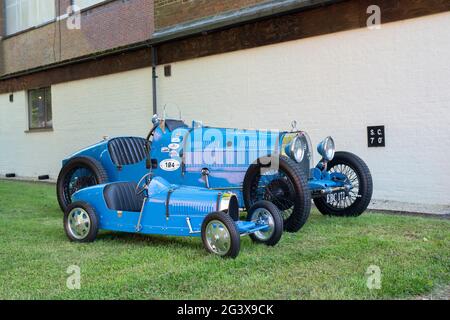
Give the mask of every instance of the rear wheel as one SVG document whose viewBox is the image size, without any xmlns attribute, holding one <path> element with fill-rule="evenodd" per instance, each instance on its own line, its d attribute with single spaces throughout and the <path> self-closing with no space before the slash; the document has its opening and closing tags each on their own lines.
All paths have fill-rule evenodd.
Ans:
<svg viewBox="0 0 450 320">
<path fill-rule="evenodd" d="M 214 212 L 207 215 L 202 224 L 201 233 L 203 243 L 206 250 L 211 253 L 221 256 L 221 257 L 236 258 L 240 250 L 240 235 L 232 218 L 227 214 L 223 212 Z"/>
<path fill-rule="evenodd" d="M 265 200 L 274 203 L 280 211 L 283 219 L 284 229 L 289 232 L 297 232 L 306 222 L 309 216 L 311 207 L 311 197 L 307 182 L 308 182 L 307 176 L 300 168 L 296 162 L 286 156 L 280 156 L 278 167 L 272 169 L 269 157 L 260 159 L 257 163 L 250 166 L 246 174 L 244 181 L 244 199 L 247 210 L 250 211 L 251 207 L 258 201 Z"/>
<path fill-rule="evenodd" d="M 72 159 L 62 168 L 59 174 L 57 182 L 57 196 L 58 202 L 62 211 L 65 211 L 68 205 L 72 202 L 71 197 L 76 192 L 87 187 L 108 182 L 108 176 L 102 165 L 96 160 L 90 157 L 80 156 Z"/>
<path fill-rule="evenodd" d="M 357 156 L 348 152 L 336 152 L 335 157 L 328 164 L 328 169 L 330 173 L 339 173 L 344 175 L 348 181 L 353 185 L 353 189 L 348 192 L 344 198 L 335 198 L 333 201 L 327 202 L 327 197 L 322 197 L 314 199 L 315 205 L 322 214 L 336 216 L 359 216 L 366 210 L 371 201 L 373 190 L 373 185 L 371 173 L 365 162 Z"/>
<path fill-rule="evenodd" d="M 257 224 L 263 224 L 268 226 L 268 229 L 263 231 L 258 231 L 254 233 L 250 234 L 250 238 L 257 243 L 261 243 L 265 244 L 269 246 L 274 246 L 278 243 L 281 238 L 283 230 L 283 220 L 279 209 L 273 203 L 266 201 L 258 201 L 249 211 L 247 217 L 247 221 L 251 221 Z"/>
</svg>

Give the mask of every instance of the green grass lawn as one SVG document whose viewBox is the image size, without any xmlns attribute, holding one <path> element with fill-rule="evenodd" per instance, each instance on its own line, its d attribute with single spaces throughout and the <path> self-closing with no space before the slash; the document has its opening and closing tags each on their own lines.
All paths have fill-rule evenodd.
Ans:
<svg viewBox="0 0 450 320">
<path fill-rule="evenodd" d="M 323 216 L 314 210 L 306 226 L 298 234 L 285 234 L 277 247 L 271 248 L 253 244 L 248 237 L 243 238 L 240 256 L 235 260 L 226 260 L 207 254 L 204 250 L 200 239 L 146 236 L 101 232 L 97 241 L 91 244 L 75 244 L 68 241 L 62 228 L 62 214 L 57 204 L 53 185 L 0 181 L 0 299 L 248 299 L 333 299 L 412 298 L 450 284 L 450 221 L 446 220 L 369 213 L 357 218 L 332 218 Z M 382 273 L 382 289 L 370 291 L 366 285 L 366 270 L 371 265 L 380 266 Z M 66 288 L 67 268 L 71 265 L 79 265 L 81 269 L 81 290 L 70 290 Z"/>
</svg>

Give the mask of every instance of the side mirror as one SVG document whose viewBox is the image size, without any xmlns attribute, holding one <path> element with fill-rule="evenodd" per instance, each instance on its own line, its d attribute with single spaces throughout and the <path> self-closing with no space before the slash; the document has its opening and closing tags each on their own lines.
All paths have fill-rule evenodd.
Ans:
<svg viewBox="0 0 450 320">
<path fill-rule="evenodd" d="M 155 126 L 159 124 L 160 123 L 160 119 L 157 114 L 154 114 L 152 117 L 152 122 L 154 126 L 155 124 Z"/>
</svg>

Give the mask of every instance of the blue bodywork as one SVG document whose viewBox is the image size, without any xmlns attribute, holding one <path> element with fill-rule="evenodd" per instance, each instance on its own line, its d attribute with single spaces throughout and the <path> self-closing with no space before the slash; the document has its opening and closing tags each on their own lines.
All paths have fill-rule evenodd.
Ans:
<svg viewBox="0 0 450 320">
<path fill-rule="evenodd" d="M 104 191 L 108 184 L 97 185 L 80 190 L 72 196 L 73 201 L 82 201 L 90 204 L 96 212 L 99 224 L 99 229 L 114 231 L 155 235 L 186 236 L 201 237 L 201 226 L 204 219 L 209 213 L 218 211 L 217 200 L 223 193 L 203 188 L 182 186 L 171 184 L 161 177 L 155 177 L 150 182 L 141 212 L 121 211 L 114 210 L 109 208 L 104 196 Z M 236 227 L 241 235 L 268 230 L 268 225 L 244 221 L 235 221 Z M 170 191 L 170 203 L 166 200 Z"/>
<path fill-rule="evenodd" d="M 351 190 L 352 185 L 343 174 L 330 174 L 326 169 L 321 167 L 321 162 L 315 167 L 313 162 L 311 142 L 308 135 L 301 131 L 289 132 L 249 130 L 203 127 L 196 127 L 194 123 L 191 127 L 183 125 L 172 129 L 163 125 L 159 126 L 154 132 L 151 148 L 151 158 L 154 165 L 153 174 L 177 185 L 200 187 L 209 189 L 233 192 L 237 196 L 240 206 L 244 208 L 243 191 L 243 181 L 249 166 L 262 157 L 278 154 L 287 155 L 287 145 L 294 137 L 299 136 L 305 145 L 304 156 L 301 162 L 297 164 L 309 178 L 308 184 L 312 196 L 322 196 L 334 192 Z M 110 182 L 119 181 L 138 181 L 147 171 L 145 158 L 135 163 L 126 165 L 119 165 L 113 161 L 109 147 L 111 139 L 99 142 L 72 155 L 63 161 L 63 166 L 71 159 L 78 156 L 87 156 L 95 159 L 100 162 L 107 173 Z M 208 169 L 208 177 L 202 176 L 202 169 Z M 92 192 L 102 186 L 86 191 Z"/>
</svg>

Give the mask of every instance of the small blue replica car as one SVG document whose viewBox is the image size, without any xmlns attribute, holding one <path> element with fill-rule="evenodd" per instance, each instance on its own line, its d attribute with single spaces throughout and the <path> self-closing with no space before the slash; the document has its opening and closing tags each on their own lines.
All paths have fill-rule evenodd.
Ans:
<svg viewBox="0 0 450 320">
<path fill-rule="evenodd" d="M 180 120 L 160 119 L 155 115 L 152 120 L 153 126 L 146 139 L 137 137 L 122 137 L 107 139 L 74 154 L 63 161 L 57 184 L 57 193 L 59 204 L 64 211 L 73 200 L 73 196 L 77 191 L 90 186 L 111 182 L 130 181 L 138 182 L 150 167 L 154 175 L 176 185 L 199 187 L 224 193 L 231 192 L 237 196 L 239 207 L 248 211 L 257 201 L 265 200 L 275 204 L 282 214 L 285 231 L 297 232 L 306 222 L 310 212 L 312 199 L 322 214 L 341 216 L 357 216 L 363 213 L 369 205 L 372 195 L 372 180 L 370 172 L 364 161 L 357 156 L 348 152 L 336 152 L 333 138 L 327 137 L 316 147 L 322 159 L 314 165 L 311 140 L 306 132 L 297 130 L 294 124 L 292 131 L 260 130 L 247 130 L 209 127 L 195 121 L 189 126 Z"/>
<path fill-rule="evenodd" d="M 281 214 L 275 205 L 267 201 L 261 201 L 255 204 L 249 212 L 247 221 L 239 221 L 239 209 L 237 197 L 233 194 L 210 190 L 205 188 L 181 186 L 171 184 L 161 177 L 151 178 L 151 174 L 146 174 L 138 184 L 131 182 L 116 182 L 88 187 L 74 193 L 72 197 L 73 203 L 67 206 L 64 216 L 64 228 L 69 239 L 76 242 L 90 242 L 95 240 L 99 229 L 123 232 L 158 235 L 181 236 L 200 236 L 207 251 L 220 256 L 235 258 L 240 250 L 240 236 L 249 235 L 254 241 L 272 246 L 278 243 L 283 231 L 283 222 Z"/>
</svg>

